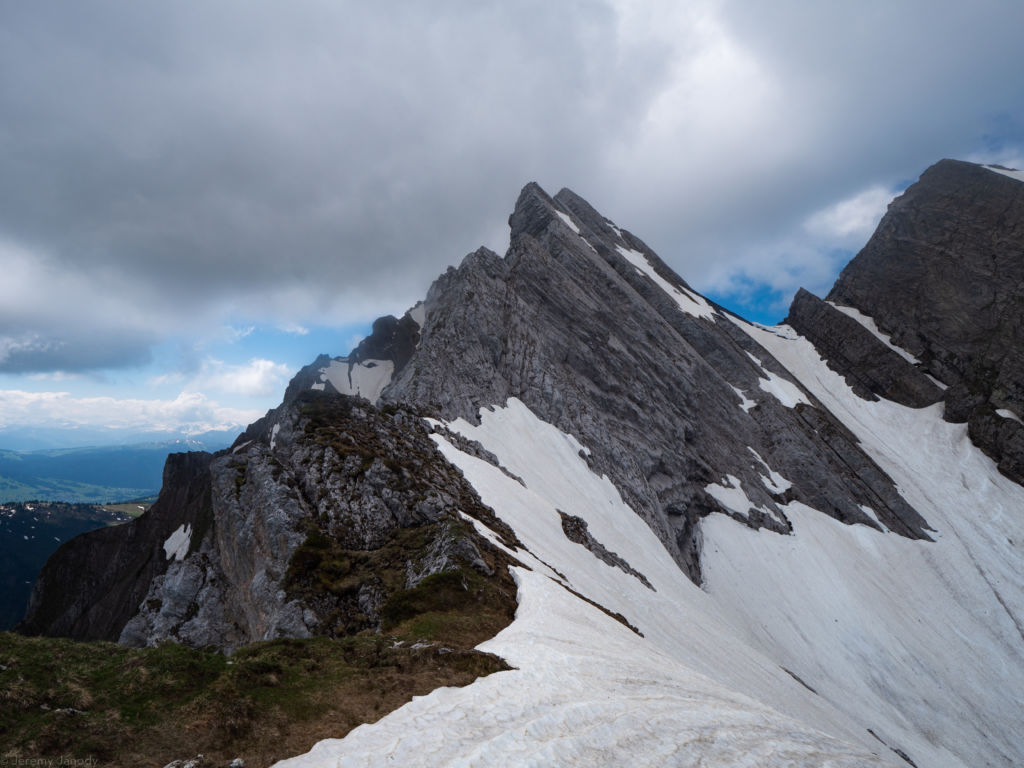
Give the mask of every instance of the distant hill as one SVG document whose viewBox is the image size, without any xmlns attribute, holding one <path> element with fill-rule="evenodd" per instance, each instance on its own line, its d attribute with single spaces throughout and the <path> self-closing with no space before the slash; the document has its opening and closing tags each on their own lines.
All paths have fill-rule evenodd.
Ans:
<svg viewBox="0 0 1024 768">
<path fill-rule="evenodd" d="M 201 433 L 189 434 L 174 431 L 132 430 L 84 427 L 69 428 L 65 427 L 25 426 L 12 426 L 0 427 L 0 447 L 13 451 L 26 452 L 72 448 L 84 448 L 130 446 L 149 444 L 173 444 L 185 446 L 173 450 L 216 450 L 230 444 L 243 429 L 244 424 L 231 429 L 210 431 Z"/>
<path fill-rule="evenodd" d="M 33 584 L 39 572 L 51 554 L 66 541 L 80 534 L 94 529 L 125 522 L 143 511 L 145 504 L 106 508 L 88 504 L 40 503 L 0 504 L 0 631 L 12 628 L 23 617 Z"/>
<path fill-rule="evenodd" d="M 161 486 L 164 462 L 169 453 L 197 450 L 215 450 L 229 445 L 230 439 L 218 435 L 217 439 L 200 441 L 180 440 L 129 445 L 40 450 L 28 452 L 0 449 L 0 503 L 40 500 L 98 504 L 111 503 L 155 494 Z"/>
</svg>

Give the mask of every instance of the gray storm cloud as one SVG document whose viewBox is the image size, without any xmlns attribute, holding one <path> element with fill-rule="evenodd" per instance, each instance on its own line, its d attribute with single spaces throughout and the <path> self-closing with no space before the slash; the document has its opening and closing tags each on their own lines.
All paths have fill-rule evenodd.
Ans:
<svg viewBox="0 0 1024 768">
<path fill-rule="evenodd" d="M 1014 2 L 960 4 L 931 2 L 832 4 L 708 2 L 423 3 L 243 2 L 152 4 L 132 2 L 42 2 L 0 2 L 0 258 L 12 277 L 0 287 L 0 371 L 77 370 L 139 363 L 152 345 L 173 331 L 195 333 L 229 315 L 265 323 L 340 322 L 400 309 L 421 295 L 438 272 L 481 243 L 503 249 L 506 217 L 521 185 L 534 178 L 553 191 L 568 185 L 655 247 L 687 280 L 726 291 L 736 279 L 773 280 L 779 290 L 794 289 L 805 276 L 819 281 L 829 234 L 804 226 L 816 214 L 875 187 L 896 188 L 942 156 L 1016 151 L 1024 134 L 1024 49 L 1015 38 L 1024 25 L 1024 7 Z"/>
</svg>

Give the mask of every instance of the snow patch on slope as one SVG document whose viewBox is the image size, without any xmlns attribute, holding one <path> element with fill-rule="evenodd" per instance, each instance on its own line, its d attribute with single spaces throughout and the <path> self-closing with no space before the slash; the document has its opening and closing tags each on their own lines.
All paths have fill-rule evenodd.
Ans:
<svg viewBox="0 0 1024 768">
<path fill-rule="evenodd" d="M 767 515 L 771 515 L 770 511 L 763 507 L 758 507 L 752 503 L 742 488 L 742 482 L 736 477 L 730 474 L 724 478 L 724 484 L 709 484 L 705 487 L 705 491 L 719 502 L 725 509 L 746 519 L 749 518 L 749 511 L 756 508 Z"/>
<path fill-rule="evenodd" d="M 1007 169 L 987 165 L 983 166 L 989 170 L 1014 179 L 1018 181 L 1024 181 L 1024 171 L 1013 169 Z"/>
<path fill-rule="evenodd" d="M 617 250 L 640 274 L 648 277 L 665 292 L 674 299 L 680 310 L 694 317 L 702 317 L 711 320 L 718 314 L 705 299 L 698 294 L 688 292 L 672 285 L 659 274 L 641 252 L 621 246 L 616 246 Z"/>
<path fill-rule="evenodd" d="M 800 403 L 811 405 L 810 402 L 796 385 L 771 371 L 765 369 L 761 360 L 751 353 L 746 351 L 747 356 L 754 362 L 764 375 L 764 378 L 759 378 L 758 384 L 759 388 L 776 398 L 781 404 L 789 408 L 793 408 Z M 735 323 L 741 322 L 729 317 Z"/>
<path fill-rule="evenodd" d="M 190 546 L 192 531 L 191 525 L 182 524 L 170 535 L 163 545 L 166 559 L 172 559 L 178 561 L 184 560 L 188 552 Z"/>
<path fill-rule="evenodd" d="M 759 379 L 758 385 L 764 391 L 770 394 L 786 407 L 793 408 L 802 403 L 810 406 L 810 402 L 796 385 L 770 371 L 765 371 L 767 378 Z"/>
<path fill-rule="evenodd" d="M 579 228 L 572 220 L 568 215 L 560 211 L 554 211 L 558 216 L 572 231 L 578 235 L 582 233 Z"/>
<path fill-rule="evenodd" d="M 843 306 L 830 301 L 826 302 L 837 310 L 855 320 L 885 345 L 912 364 L 919 365 L 920 361 L 906 350 L 892 343 L 890 336 L 883 333 L 877 326 L 873 318 L 862 313 L 853 307 Z"/>
<path fill-rule="evenodd" d="M 1013 420 L 1022 423 L 1024 423 L 1020 417 L 1012 411 L 1008 409 L 997 409 L 996 414 L 1003 418 Z"/>
<path fill-rule="evenodd" d="M 333 361 L 325 368 L 321 369 L 321 386 L 312 385 L 314 388 L 323 389 L 322 382 L 329 381 L 340 394 L 360 396 L 375 404 L 384 388 L 390 383 L 394 370 L 394 362 L 390 360 L 367 360 L 361 363 L 352 363 L 342 359 Z"/>
<path fill-rule="evenodd" d="M 741 398 L 740 407 L 743 410 L 748 413 L 752 408 L 756 406 L 757 402 L 746 397 L 745 390 L 742 390 L 734 386 L 730 385 L 734 392 Z"/>
<path fill-rule="evenodd" d="M 767 476 L 762 475 L 762 481 L 769 490 L 774 493 L 780 494 L 792 487 L 792 483 L 770 467 L 755 449 L 748 447 L 748 449 L 768 474 Z"/>
</svg>

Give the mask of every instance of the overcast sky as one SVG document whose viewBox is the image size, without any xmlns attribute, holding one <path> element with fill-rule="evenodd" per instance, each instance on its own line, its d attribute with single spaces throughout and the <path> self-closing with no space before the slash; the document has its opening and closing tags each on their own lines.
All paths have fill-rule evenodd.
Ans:
<svg viewBox="0 0 1024 768">
<path fill-rule="evenodd" d="M 355 3 L 320 0 L 199 2 L 0 0 L 0 432 L 20 425 L 203 428 L 247 420 L 278 401 L 288 377 L 319 351 L 342 355 L 375 315 L 401 312 L 421 297 L 437 274 L 482 243 L 502 253 L 507 245 L 507 217 L 522 185 L 534 179 L 551 192 L 569 186 L 610 218 L 644 239 L 691 284 L 750 317 L 778 321 L 797 286 L 825 293 L 846 260 L 865 242 L 889 200 L 942 156 L 1024 165 L 1024 4 L 1016 0 L 864 0 L 860 2 L 660 0 Z"/>
</svg>

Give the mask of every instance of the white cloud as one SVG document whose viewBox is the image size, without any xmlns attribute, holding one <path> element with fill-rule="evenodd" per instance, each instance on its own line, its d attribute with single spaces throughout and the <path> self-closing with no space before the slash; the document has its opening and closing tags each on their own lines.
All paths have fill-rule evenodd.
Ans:
<svg viewBox="0 0 1024 768">
<path fill-rule="evenodd" d="M 901 191 L 880 185 L 873 185 L 805 216 L 801 227 L 784 237 L 746 250 L 737 261 L 727 263 L 710 272 L 704 289 L 743 306 L 755 303 L 782 318 L 796 290 L 801 286 L 822 297 L 827 293 L 841 267 L 867 242 L 890 203 Z M 766 289 L 774 295 L 771 301 L 755 294 Z"/>
<path fill-rule="evenodd" d="M 211 359 L 205 360 L 199 373 L 186 387 L 186 391 L 200 391 L 213 390 L 232 395 L 239 395 L 247 397 L 267 397 L 281 392 L 289 374 L 289 366 L 260 358 L 253 358 L 244 364 L 238 365 L 227 364 L 222 361 Z"/>
<path fill-rule="evenodd" d="M 234 343 L 250 336 L 255 330 L 255 326 L 251 325 L 240 328 L 231 326 L 225 326 L 225 334 L 226 340 L 230 343 Z"/>
<path fill-rule="evenodd" d="M 881 185 L 874 185 L 849 198 L 840 201 L 811 215 L 804 223 L 805 230 L 811 235 L 823 241 L 837 245 L 844 244 L 851 239 L 862 245 L 871 235 L 896 192 Z"/>
<path fill-rule="evenodd" d="M 88 427 L 132 431 L 167 431 L 197 434 L 213 430 L 226 430 L 248 424 L 263 415 L 261 411 L 226 407 L 198 392 L 183 392 L 173 400 L 120 399 L 109 397 L 75 397 L 67 392 L 49 392 L 39 393 L 16 390 L 0 390 L 0 429 L 25 426 L 70 429 Z"/>
<path fill-rule="evenodd" d="M 854 247 L 874 209 L 869 196 L 809 219 L 829 201 L 915 176 L 940 157 L 963 157 L 986 145 L 985 161 L 1020 166 L 1020 152 L 1004 148 L 1007 134 L 1019 144 L 1024 115 L 1024 80 L 1007 75 L 1024 68 L 1024 3 L 988 0 L 937 11 L 925 0 L 836 4 L 723 0 L 591 0 L 575 3 L 362 6 L 296 0 L 248 3 L 244 13 L 209 14 L 197 4 L 167 4 L 144 12 L 109 3 L 52 14 L 43 3 L 25 3 L 4 18 L 10 44 L 0 47 L 0 111 L 6 117 L 0 151 L 0 237 L 22 249 L 0 245 L 0 371 L 92 370 L 144 364 L 151 349 L 169 336 L 206 336 L 232 319 L 287 330 L 354 322 L 404 310 L 424 294 L 431 279 L 483 242 L 503 248 L 507 216 L 520 185 L 534 178 L 552 192 L 567 185 L 644 239 L 697 288 L 774 269 L 782 275 L 822 264 L 814 248 Z"/>
</svg>

